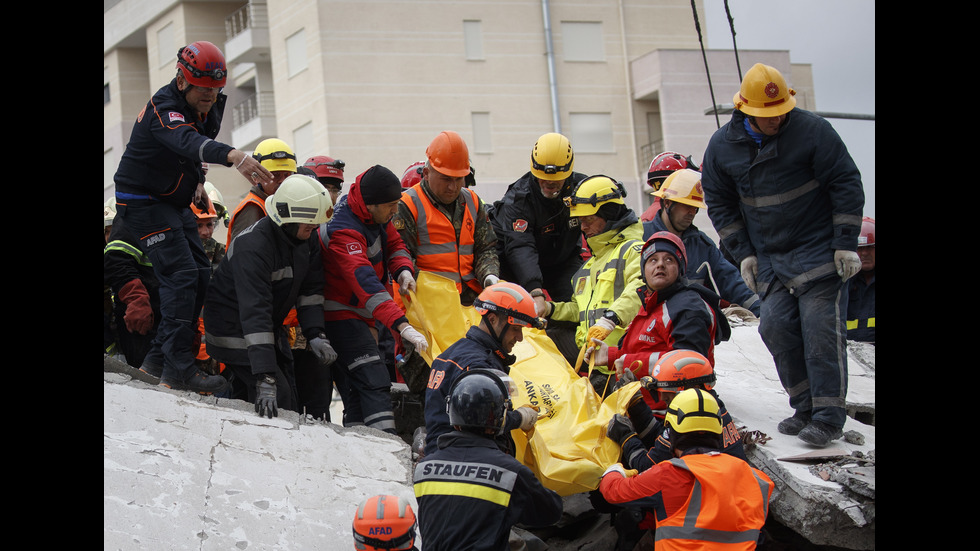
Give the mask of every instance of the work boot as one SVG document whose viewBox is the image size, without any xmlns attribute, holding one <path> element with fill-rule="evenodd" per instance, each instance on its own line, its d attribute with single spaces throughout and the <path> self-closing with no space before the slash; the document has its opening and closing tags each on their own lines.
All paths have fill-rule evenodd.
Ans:
<svg viewBox="0 0 980 551">
<path fill-rule="evenodd" d="M 814 420 L 799 432 L 798 436 L 803 441 L 815 446 L 821 447 L 825 447 L 833 440 L 840 438 L 842 435 L 842 429 L 822 422 Z"/>
<path fill-rule="evenodd" d="M 187 381 L 179 381 L 175 379 L 161 378 L 160 385 L 169 388 L 176 390 L 182 390 L 196 392 L 200 394 L 208 395 L 221 392 L 227 388 L 229 381 L 222 376 L 218 375 L 210 376 L 198 370 Z"/>
<path fill-rule="evenodd" d="M 149 375 L 158 379 L 161 377 L 163 370 L 163 366 L 154 364 L 151 362 L 145 360 L 139 369 L 139 370 Z"/>
<path fill-rule="evenodd" d="M 799 434 L 810 422 L 811 417 L 809 412 L 796 412 L 793 416 L 785 419 L 780 422 L 777 427 L 778 432 L 782 434 L 794 436 Z"/>
</svg>

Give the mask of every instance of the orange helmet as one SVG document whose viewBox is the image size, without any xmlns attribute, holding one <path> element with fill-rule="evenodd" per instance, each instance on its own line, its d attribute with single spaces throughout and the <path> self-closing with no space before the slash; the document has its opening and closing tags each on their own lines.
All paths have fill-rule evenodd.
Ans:
<svg viewBox="0 0 980 551">
<path fill-rule="evenodd" d="M 356 550 L 408 550 L 414 547 L 416 518 L 410 503 L 392 495 L 378 495 L 366 499 L 357 509 L 353 523 L 353 534 Z"/>
<path fill-rule="evenodd" d="M 537 317 L 533 298 L 524 288 L 516 284 L 508 282 L 499 282 L 484 289 L 473 304 L 480 315 L 485 315 L 490 311 L 506 317 L 509 324 L 540 329 L 544 328 L 544 322 Z"/>
<path fill-rule="evenodd" d="M 205 210 L 200 209 L 195 203 L 191 202 L 191 209 L 194 213 L 197 219 L 206 219 L 217 218 L 217 212 L 209 196 L 204 194 L 204 199 L 208 208 Z"/>
<path fill-rule="evenodd" d="M 691 388 L 702 388 L 706 390 L 712 389 L 716 381 L 716 377 L 711 364 L 706 357 L 696 351 L 686 350 L 674 350 L 660 357 L 654 366 L 651 372 L 657 388 L 677 392 Z"/>
<path fill-rule="evenodd" d="M 226 83 L 227 73 L 224 56 L 218 47 L 208 41 L 198 41 L 181 48 L 177 55 L 177 67 L 182 73 L 185 80 L 191 85 L 209 88 L 217 88 L 224 87 Z"/>
<path fill-rule="evenodd" d="M 460 135 L 452 131 L 443 131 L 427 146 L 426 153 L 430 167 L 445 175 L 453 177 L 467 177 L 470 173 L 470 166 L 468 148 Z"/>
</svg>

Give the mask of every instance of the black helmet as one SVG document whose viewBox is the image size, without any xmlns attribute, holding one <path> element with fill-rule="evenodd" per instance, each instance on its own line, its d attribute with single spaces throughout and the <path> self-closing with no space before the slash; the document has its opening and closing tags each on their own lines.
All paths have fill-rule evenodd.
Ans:
<svg viewBox="0 0 980 551">
<path fill-rule="evenodd" d="M 491 369 L 474 369 L 462 373 L 452 385 L 447 403 L 450 424 L 463 430 L 484 434 L 488 428 L 497 433 L 503 431 L 507 413 L 511 408 L 511 387 L 513 383 L 509 376 L 500 371 Z"/>
</svg>

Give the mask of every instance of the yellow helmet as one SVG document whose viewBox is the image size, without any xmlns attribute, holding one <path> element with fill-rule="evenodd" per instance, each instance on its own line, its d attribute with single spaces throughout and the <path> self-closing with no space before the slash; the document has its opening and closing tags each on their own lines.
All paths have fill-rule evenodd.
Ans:
<svg viewBox="0 0 980 551">
<path fill-rule="evenodd" d="M 567 179 L 571 174 L 574 163 L 574 154 L 568 139 L 563 135 L 556 133 L 549 133 L 541 136 L 534 145 L 531 156 L 531 171 L 532 175 L 542 180 L 551 181 L 557 181 Z"/>
<path fill-rule="evenodd" d="M 260 162 L 261 165 L 270 171 L 284 171 L 295 173 L 297 164 L 295 155 L 290 146 L 283 141 L 277 138 L 269 138 L 259 143 L 253 153 L 253 157 Z"/>
<path fill-rule="evenodd" d="M 581 181 L 569 197 L 564 198 L 564 204 L 570 208 L 570 216 L 575 217 L 587 216 L 596 214 L 602 204 L 611 203 L 625 204 L 623 199 L 626 195 L 626 191 L 621 183 L 603 175 L 594 175 Z"/>
<path fill-rule="evenodd" d="M 746 74 L 741 83 L 740 91 L 735 94 L 733 101 L 737 109 L 749 116 L 764 117 L 777 117 L 790 111 L 796 106 L 795 91 L 789 87 L 781 73 L 773 67 L 757 63 Z"/>
<path fill-rule="evenodd" d="M 686 433 L 698 431 L 705 431 L 720 435 L 722 431 L 722 425 L 719 406 L 715 398 L 709 392 L 696 388 L 691 388 L 682 391 L 675 396 L 668 407 L 665 417 L 665 421 L 672 431 L 679 433 Z"/>
<path fill-rule="evenodd" d="M 660 189 L 651 194 L 667 200 L 684 204 L 698 208 L 707 208 L 704 199 L 704 195 L 700 173 L 690 169 L 676 170 L 667 177 Z"/>
</svg>

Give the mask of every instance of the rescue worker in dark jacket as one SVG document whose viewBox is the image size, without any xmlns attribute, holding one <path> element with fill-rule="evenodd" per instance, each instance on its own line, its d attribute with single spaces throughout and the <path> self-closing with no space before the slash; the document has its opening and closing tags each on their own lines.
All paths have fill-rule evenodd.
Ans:
<svg viewBox="0 0 980 551">
<path fill-rule="evenodd" d="M 759 316 L 761 303 L 757 294 L 748 288 L 737 268 L 726 259 L 713 241 L 692 223 L 699 209 L 706 208 L 700 173 L 688 168 L 673 172 L 653 195 L 661 198 L 661 207 L 651 221 L 643 223 L 645 240 L 657 232 L 668 231 L 681 238 L 686 248 L 687 256 L 686 276 L 689 282 L 702 285 L 715 292 L 724 300 L 750 310 L 755 316 Z"/>
<path fill-rule="evenodd" d="M 462 374 L 453 383 L 447 405 L 449 419 L 455 431 L 444 434 L 438 439 L 438 450 L 425 456 L 415 468 L 414 489 L 418 504 L 419 529 L 423 551 L 489 550 L 500 551 L 508 549 L 508 536 L 514 524 L 535 527 L 553 525 L 561 519 L 563 504 L 558 494 L 542 486 L 530 469 L 497 447 L 494 437 L 504 431 L 511 404 L 511 393 L 501 376 L 507 376 L 493 370 L 475 369 Z"/>
<path fill-rule="evenodd" d="M 465 371 L 475 368 L 495 369 L 507 374 L 516 359 L 511 353 L 515 343 L 523 341 L 523 327 L 543 328 L 543 322 L 535 316 L 534 302 L 526 290 L 515 284 L 507 282 L 501 282 L 484 289 L 473 304 L 482 316 L 479 326 L 470 327 L 465 337 L 454 343 L 433 361 L 426 393 L 425 408 L 426 434 L 425 455 L 436 452 L 438 437 L 452 430 L 445 406 L 453 382 Z M 513 443 L 509 442 L 509 431 L 518 428 L 529 431 L 537 421 L 537 412 L 528 406 L 507 413 L 506 427 L 501 444 L 513 455 Z"/>
<path fill-rule="evenodd" d="M 568 139 L 561 134 L 551 133 L 539 137 L 531 153 L 531 170 L 510 186 L 502 199 L 494 204 L 491 220 L 497 239 L 497 249 L 503 279 L 516 282 L 527 290 L 543 306 L 545 289 L 554 301 L 569 301 L 572 293 L 571 281 L 574 274 L 582 264 L 582 240 L 578 218 L 571 217 L 563 202 L 579 182 L 586 178 L 585 174 L 573 172 L 574 155 Z"/>
<path fill-rule="evenodd" d="M 782 434 L 795 435 L 809 444 L 821 447 L 842 436 L 846 415 L 847 371 L 846 332 L 847 288 L 845 282 L 860 270 L 861 263 L 856 252 L 864 200 L 860 174 L 840 137 L 825 119 L 796 107 L 795 94 L 777 69 L 758 63 L 749 70 L 733 100 L 736 106 L 731 121 L 714 133 L 706 150 L 702 176 L 709 215 L 724 245 L 739 263 L 743 279 L 762 299 L 759 333 L 772 355 L 780 379 L 795 413 L 776 427 Z"/>
<path fill-rule="evenodd" d="M 227 364 L 246 384 L 249 401 L 254 402 L 259 415 L 277 416 L 279 407 L 290 409 L 295 407 L 291 377 L 292 357 L 282 324 L 291 308 L 295 307 L 300 324 L 312 350 L 327 365 L 337 358 L 323 331 L 324 278 L 318 241 L 310 237 L 320 223 L 325 222 L 332 205 L 325 188 L 312 178 L 295 174 L 286 179 L 274 195 L 265 201 L 268 215 L 240 233 L 231 244 L 226 257 L 216 271 L 204 310 L 207 351 L 214 358 Z"/>
<path fill-rule="evenodd" d="M 189 207 L 192 201 L 201 206 L 205 195 L 202 162 L 234 166 L 253 183 L 271 181 L 271 174 L 247 154 L 214 140 L 219 131 L 226 98 L 219 90 L 225 85 L 227 72 L 223 54 L 210 42 L 198 41 L 180 49 L 177 58 L 177 74 L 173 81 L 158 91 L 139 114 L 114 178 L 118 213 L 141 243 L 142 248 L 152 263 L 160 286 L 161 318 L 156 337 L 142 367 L 144 371 L 161 378 L 161 385 L 204 393 L 220 392 L 228 385 L 225 378 L 205 375 L 194 364 L 194 341 L 197 322 L 211 275 L 211 266 L 198 235 L 196 218 Z"/>
</svg>

